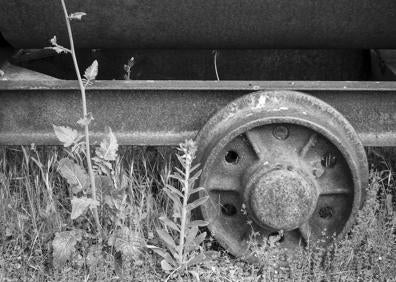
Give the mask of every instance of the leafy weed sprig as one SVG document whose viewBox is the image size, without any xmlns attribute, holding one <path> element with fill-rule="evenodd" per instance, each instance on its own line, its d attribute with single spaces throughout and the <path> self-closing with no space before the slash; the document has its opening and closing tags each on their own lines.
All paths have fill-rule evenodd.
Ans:
<svg viewBox="0 0 396 282">
<path fill-rule="evenodd" d="M 48 48 L 55 50 L 58 53 L 70 53 L 72 57 L 74 66 L 80 89 L 82 101 L 83 118 L 77 122 L 84 128 L 85 144 L 85 151 L 87 162 L 90 184 L 92 192 L 91 199 L 91 206 L 96 224 L 97 231 L 101 233 L 101 226 L 98 213 L 96 206 L 96 191 L 95 180 L 90 153 L 89 123 L 93 120 L 92 114 L 87 112 L 86 93 L 86 88 L 95 80 L 98 73 L 98 62 L 95 60 L 90 67 L 87 68 L 84 74 L 84 80 L 82 77 L 79 68 L 75 49 L 71 24 L 71 20 L 81 20 L 87 13 L 81 12 L 72 13 L 69 16 L 66 5 L 64 0 L 61 0 L 63 10 L 67 29 L 70 46 L 70 49 L 64 47 L 58 44 L 55 35 L 50 41 L 53 46 Z"/>
<path fill-rule="evenodd" d="M 199 164 L 193 166 L 193 162 L 197 149 L 195 144 L 191 139 L 178 147 L 179 154 L 176 156 L 183 169 L 176 168 L 176 172 L 171 177 L 178 181 L 181 186 L 181 191 L 172 185 L 168 184 L 163 188 L 166 194 L 172 202 L 173 206 L 173 214 L 171 218 L 165 215 L 159 217 L 164 227 L 156 229 L 158 234 L 165 247 L 160 247 L 150 246 L 154 252 L 162 257 L 161 265 L 162 269 L 171 275 L 177 272 L 187 272 L 189 267 L 202 263 L 206 258 L 205 253 L 199 248 L 206 237 L 206 232 L 199 233 L 199 227 L 207 226 L 208 222 L 201 220 L 192 220 L 192 211 L 202 205 L 208 200 L 208 196 L 201 197 L 195 200 L 191 201 L 198 192 L 206 190 L 202 187 L 194 188 L 196 182 L 200 175 Z"/>
<path fill-rule="evenodd" d="M 52 49 L 58 53 L 67 53 L 71 54 L 81 94 L 82 110 L 83 117 L 76 122 L 84 129 L 84 136 L 80 135 L 78 131 L 69 127 L 53 125 L 56 137 L 63 143 L 64 147 L 72 147 L 70 155 L 75 159 L 64 158 L 59 161 L 57 170 L 66 180 L 70 187 L 71 201 L 71 220 L 76 220 L 85 214 L 87 210 L 91 209 L 94 219 L 99 242 L 102 243 L 103 237 L 102 228 L 97 207 L 101 204 L 97 199 L 97 187 L 96 182 L 103 186 L 103 182 L 100 176 L 103 171 L 99 168 L 106 168 L 108 173 L 104 176 L 110 177 L 112 168 L 112 162 L 116 160 L 117 156 L 118 144 L 115 136 L 110 128 L 106 128 L 106 133 L 104 139 L 96 150 L 96 157 L 91 159 L 89 131 L 89 125 L 93 119 L 93 115 L 87 111 L 86 90 L 95 80 L 98 73 L 98 63 L 96 60 L 84 71 L 84 79 L 81 75 L 78 65 L 71 26 L 71 20 L 80 20 L 87 14 L 83 12 L 73 13 L 69 15 L 66 6 L 65 1 L 61 0 L 69 38 L 70 49 L 59 44 L 55 35 L 50 41 L 52 46 L 47 49 Z M 69 231 L 57 232 L 52 244 L 53 248 L 53 261 L 54 265 L 61 266 L 71 257 L 77 243 L 81 241 L 86 234 L 85 230 L 77 229 L 73 229 Z M 84 153 L 88 170 L 88 175 L 83 165 L 83 160 L 79 153 Z M 94 171 L 93 160 L 98 170 Z M 84 142 L 80 141 L 85 137 Z M 108 183 L 112 182 L 110 178 Z"/>
</svg>

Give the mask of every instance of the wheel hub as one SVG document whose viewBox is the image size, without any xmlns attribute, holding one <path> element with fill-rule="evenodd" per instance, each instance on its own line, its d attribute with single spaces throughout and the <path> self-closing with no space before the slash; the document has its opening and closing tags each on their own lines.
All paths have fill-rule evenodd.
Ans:
<svg viewBox="0 0 396 282">
<path fill-rule="evenodd" d="M 247 187 L 248 195 L 249 199 L 245 199 L 252 213 L 252 217 L 257 224 L 265 228 L 288 231 L 296 228 L 308 220 L 314 211 L 317 203 L 318 195 L 318 190 L 314 182 L 302 173 L 291 168 L 280 168 L 268 170 L 263 172 L 262 170 L 255 172 L 251 179 L 256 180 Z"/>
</svg>

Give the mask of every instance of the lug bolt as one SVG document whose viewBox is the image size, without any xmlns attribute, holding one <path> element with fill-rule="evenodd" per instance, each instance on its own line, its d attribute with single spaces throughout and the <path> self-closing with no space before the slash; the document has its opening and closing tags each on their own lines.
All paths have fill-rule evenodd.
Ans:
<svg viewBox="0 0 396 282">
<path fill-rule="evenodd" d="M 276 138 L 280 140 L 284 140 L 288 138 L 289 134 L 289 131 L 287 127 L 282 125 L 280 126 L 276 126 L 273 130 L 273 136 Z"/>
<path fill-rule="evenodd" d="M 227 203 L 223 205 L 222 204 L 221 210 L 224 215 L 229 216 L 233 216 L 237 214 L 237 208 L 232 204 Z"/>
<path fill-rule="evenodd" d="M 337 162 L 337 156 L 330 152 L 328 152 L 324 154 L 321 160 L 321 162 L 322 166 L 327 168 L 331 168 L 335 166 Z"/>
</svg>

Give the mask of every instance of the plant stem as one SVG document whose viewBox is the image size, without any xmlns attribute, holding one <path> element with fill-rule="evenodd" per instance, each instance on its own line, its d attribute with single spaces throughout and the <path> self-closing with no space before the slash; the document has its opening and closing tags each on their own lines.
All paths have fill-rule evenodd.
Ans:
<svg viewBox="0 0 396 282">
<path fill-rule="evenodd" d="M 217 65 L 217 59 L 218 51 L 216 50 L 214 50 L 214 65 L 216 77 L 217 81 L 220 81 L 218 70 Z"/>
<path fill-rule="evenodd" d="M 188 201 L 189 195 L 189 184 L 190 172 L 191 162 L 189 162 L 189 158 L 188 157 L 186 161 L 185 172 L 184 182 L 183 184 L 184 188 L 182 213 L 181 217 L 180 236 L 179 248 L 179 252 L 180 264 L 184 263 L 185 259 L 184 255 L 184 242 L 186 230 L 187 208 Z"/>
<path fill-rule="evenodd" d="M 72 57 L 81 93 L 82 101 L 83 114 L 83 118 L 87 118 L 87 107 L 86 100 L 85 87 L 83 83 L 77 60 L 72 32 L 69 16 L 64 0 L 61 0 L 62 5 L 64 13 L 70 44 L 71 55 Z M 92 199 L 96 201 L 96 190 L 94 174 L 92 167 L 91 156 L 90 151 L 89 128 L 88 123 L 85 123 L 84 126 L 85 139 L 88 170 L 91 185 L 92 195 Z M 101 226 L 100 222 L 97 208 L 93 207 L 92 209 L 97 228 L 98 233 L 101 233 Z"/>
</svg>

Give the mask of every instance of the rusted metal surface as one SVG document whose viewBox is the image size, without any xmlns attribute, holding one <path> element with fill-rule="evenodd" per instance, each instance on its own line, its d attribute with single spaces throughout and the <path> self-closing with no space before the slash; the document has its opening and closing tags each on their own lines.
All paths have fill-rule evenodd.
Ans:
<svg viewBox="0 0 396 282">
<path fill-rule="evenodd" d="M 121 144 L 152 145 L 170 145 L 177 144 L 187 138 L 193 138 L 212 115 L 236 98 L 260 90 L 295 90 L 311 94 L 327 102 L 341 112 L 353 126 L 365 146 L 396 146 L 396 83 L 392 82 L 259 82 L 240 81 L 238 82 L 192 81 L 98 81 L 88 91 L 88 107 L 95 119 L 92 125 L 92 134 L 95 139 L 99 138 L 106 125 L 111 126 L 116 133 Z M 75 126 L 81 114 L 80 95 L 76 81 L 0 81 L 0 144 L 58 144 L 53 132 L 52 124 Z"/>
<path fill-rule="evenodd" d="M 247 95 L 229 104 L 210 119 L 198 134 L 197 143 L 200 150 L 196 160 L 203 165 L 199 186 L 205 187 L 210 199 L 201 207 L 203 218 L 209 222 L 209 228 L 219 242 L 236 256 L 246 255 L 248 243 L 252 232 L 257 232 L 263 237 L 269 236 L 275 232 L 283 232 L 284 236 L 280 246 L 293 249 L 301 243 L 301 239 L 315 241 L 321 239 L 325 229 L 329 238 L 335 233 L 340 239 L 348 232 L 361 205 L 368 179 L 368 164 L 363 146 L 349 122 L 338 112 L 326 103 L 306 94 L 288 91 L 264 91 Z"/>
<path fill-rule="evenodd" d="M 276 156 L 269 156 L 261 162 L 262 167 L 255 171 L 254 175 L 249 175 L 249 179 L 248 183 L 244 183 L 245 190 L 243 194 L 245 204 L 250 216 L 255 222 L 259 226 L 268 230 L 279 230 L 288 231 L 296 229 L 309 219 L 315 210 L 319 194 L 319 189 L 310 172 L 307 173 L 303 170 L 294 167 L 292 158 L 298 159 L 294 155 L 290 155 L 290 160 L 287 165 L 282 166 L 279 163 L 272 167 L 268 160 Z M 283 146 L 285 142 L 279 142 L 278 146 Z M 285 148 L 284 152 L 291 153 Z M 243 176 L 246 180 L 246 175 Z"/>
<path fill-rule="evenodd" d="M 96 48 L 117 48 L 121 47 L 136 48 L 310 48 L 389 48 L 396 47 L 396 2 L 392 0 L 301 0 L 297 1 L 287 0 L 251 0 L 247 1 L 233 0 L 116 0 L 68 0 L 67 4 L 70 11 L 82 11 L 88 14 L 81 22 L 73 22 L 77 47 Z M 60 43 L 66 42 L 66 33 L 63 16 L 59 1 L 37 0 L 0 0 L 0 31 L 11 44 L 18 48 L 42 47 L 48 45 L 48 40 L 57 34 Z"/>
</svg>

